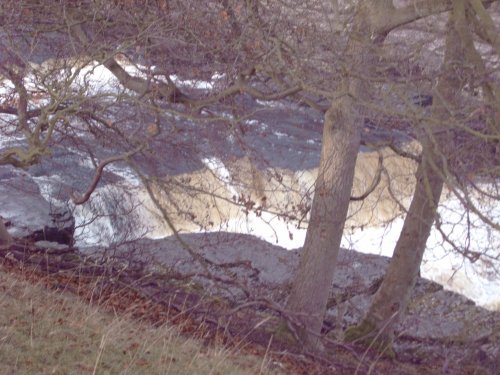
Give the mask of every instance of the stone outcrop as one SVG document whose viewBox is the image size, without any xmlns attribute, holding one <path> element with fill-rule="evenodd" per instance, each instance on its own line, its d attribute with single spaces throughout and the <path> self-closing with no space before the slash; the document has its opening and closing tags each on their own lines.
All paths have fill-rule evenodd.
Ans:
<svg viewBox="0 0 500 375">
<path fill-rule="evenodd" d="M 242 287 L 253 297 L 264 297 L 283 304 L 288 294 L 291 279 L 300 257 L 300 251 L 289 251 L 260 240 L 253 236 L 219 232 L 221 233 L 181 235 L 184 242 L 190 246 L 194 252 L 223 267 L 207 266 L 214 278 L 205 277 L 207 270 L 199 263 L 172 237 L 160 240 L 143 240 L 113 249 L 114 254 L 130 260 L 135 257 L 151 267 L 166 266 L 170 271 L 180 275 L 199 274 L 194 279 L 201 287 L 202 293 L 214 296 L 220 295 L 241 303 L 246 297 Z M 407 316 L 397 329 L 395 349 L 399 357 L 408 360 L 425 362 L 427 358 L 457 361 L 464 364 L 478 363 L 488 368 L 499 366 L 500 330 L 500 313 L 483 309 L 461 295 L 446 290 L 440 285 L 419 277 L 414 291 Z M 341 249 L 333 286 L 333 290 L 324 324 L 324 333 L 336 340 L 340 340 L 346 327 L 359 322 L 368 308 L 371 299 L 381 282 L 390 258 Z M 100 248 L 86 249 L 87 252 L 100 253 Z M 230 280 L 228 284 L 220 283 L 221 279 Z"/>
<path fill-rule="evenodd" d="M 24 238 L 33 241 L 45 241 L 54 242 L 62 244 L 72 245 L 74 241 L 75 222 L 71 212 L 67 208 L 54 206 L 47 202 L 41 194 L 38 186 L 30 176 L 24 173 L 13 170 L 8 172 L 4 169 L 0 176 L 0 216 L 2 217 L 6 227 L 11 236 L 18 238 Z"/>
</svg>

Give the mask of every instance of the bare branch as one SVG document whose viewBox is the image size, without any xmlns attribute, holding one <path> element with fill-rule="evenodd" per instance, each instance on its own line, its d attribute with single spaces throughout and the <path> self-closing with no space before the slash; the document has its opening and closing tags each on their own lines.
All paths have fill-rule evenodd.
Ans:
<svg viewBox="0 0 500 375">
<path fill-rule="evenodd" d="M 359 196 L 352 196 L 350 197 L 350 201 L 359 201 L 363 200 L 369 196 L 376 188 L 379 184 L 380 183 L 383 169 L 383 157 L 382 153 L 378 150 L 378 165 L 376 173 L 369 188 L 361 195 Z"/>
<path fill-rule="evenodd" d="M 379 33 L 386 34 L 398 27 L 415 21 L 422 18 L 435 14 L 441 13 L 452 9 L 452 1 L 448 0 L 421 0 L 402 8 L 393 8 L 391 16 L 385 17 L 383 24 L 377 25 L 377 30 Z"/>
<path fill-rule="evenodd" d="M 119 161 L 123 161 L 144 149 L 145 145 L 141 145 L 135 149 L 124 154 L 111 157 L 101 161 L 97 167 L 94 177 L 88 189 L 84 194 L 79 196 L 75 193 L 72 194 L 72 200 L 75 205 L 80 205 L 88 201 L 91 195 L 95 190 L 102 176 L 103 171 L 106 166 L 111 163 Z"/>
<path fill-rule="evenodd" d="M 494 22 L 489 14 L 486 10 L 483 4 L 480 0 L 469 0 L 469 2 L 474 10 L 474 11 L 481 21 L 481 25 L 484 30 L 488 40 L 496 51 L 497 55 L 500 56 L 500 38 L 496 30 Z"/>
<path fill-rule="evenodd" d="M 378 25 L 376 29 L 378 33 L 385 34 L 396 28 L 404 25 L 432 15 L 441 13 L 452 10 L 453 2 L 449 0 L 422 0 L 420 1 L 416 1 L 412 4 L 402 8 L 393 8 L 391 15 L 384 17 L 382 22 Z M 482 3 L 489 4 L 497 0 L 489 0 L 481 2 L 480 0 L 471 0 L 477 2 L 476 6 L 483 7 Z"/>
</svg>

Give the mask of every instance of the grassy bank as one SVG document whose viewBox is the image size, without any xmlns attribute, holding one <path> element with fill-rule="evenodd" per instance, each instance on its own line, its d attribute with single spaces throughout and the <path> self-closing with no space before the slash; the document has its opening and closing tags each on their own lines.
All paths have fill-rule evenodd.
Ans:
<svg viewBox="0 0 500 375">
<path fill-rule="evenodd" d="M 0 375 L 21 374 L 141 374 L 249 374 L 270 373 L 265 359 L 242 354 L 235 350 L 222 347 L 206 347 L 199 341 L 184 337 L 176 327 L 166 326 L 155 328 L 150 325 L 122 316 L 117 316 L 103 311 L 98 308 L 82 302 L 79 298 L 71 294 L 49 290 L 40 283 L 36 285 L 6 272 L 0 265 Z"/>
</svg>

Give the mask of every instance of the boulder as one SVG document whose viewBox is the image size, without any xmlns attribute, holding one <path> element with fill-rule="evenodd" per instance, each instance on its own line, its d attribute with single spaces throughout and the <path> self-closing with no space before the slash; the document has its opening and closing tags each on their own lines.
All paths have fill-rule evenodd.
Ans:
<svg viewBox="0 0 500 375">
<path fill-rule="evenodd" d="M 42 195 L 38 186 L 30 176 L 22 172 L 12 171 L 4 173 L 0 173 L 0 215 L 3 219 L 8 231 L 13 237 L 31 239 L 29 240 L 38 241 L 42 240 L 64 244 L 73 245 L 74 239 L 75 221 L 71 212 L 66 207 L 57 207 L 50 204 Z"/>
</svg>

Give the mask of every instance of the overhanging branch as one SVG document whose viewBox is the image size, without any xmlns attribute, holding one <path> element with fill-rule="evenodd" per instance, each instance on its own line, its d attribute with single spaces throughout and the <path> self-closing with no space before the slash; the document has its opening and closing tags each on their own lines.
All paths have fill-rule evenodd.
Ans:
<svg viewBox="0 0 500 375">
<path fill-rule="evenodd" d="M 95 190 L 102 176 L 105 167 L 109 164 L 119 161 L 123 161 L 127 159 L 137 153 L 144 149 L 144 145 L 141 145 L 135 149 L 124 154 L 115 156 L 105 159 L 99 163 L 97 167 L 92 181 L 89 187 L 86 192 L 82 195 L 78 195 L 73 192 L 72 195 L 72 200 L 75 205 L 80 205 L 87 202 L 91 195 Z"/>
<path fill-rule="evenodd" d="M 383 169 L 383 157 L 382 153 L 378 150 L 378 165 L 376 174 L 374 177 L 370 186 L 362 195 L 358 196 L 352 196 L 350 197 L 350 201 L 359 201 L 363 200 L 369 196 L 376 188 L 379 184 L 380 183 Z"/>
<path fill-rule="evenodd" d="M 376 33 L 384 34 L 384 35 L 396 28 L 404 25 L 432 15 L 441 13 L 452 10 L 453 5 L 453 1 L 449 0 L 420 0 L 401 8 L 394 8 L 390 14 L 383 18 L 383 22 L 376 26 Z M 483 4 L 489 4 L 498 0 L 491 0 L 483 1 L 477 0 L 476 7 L 483 7 Z"/>
</svg>

